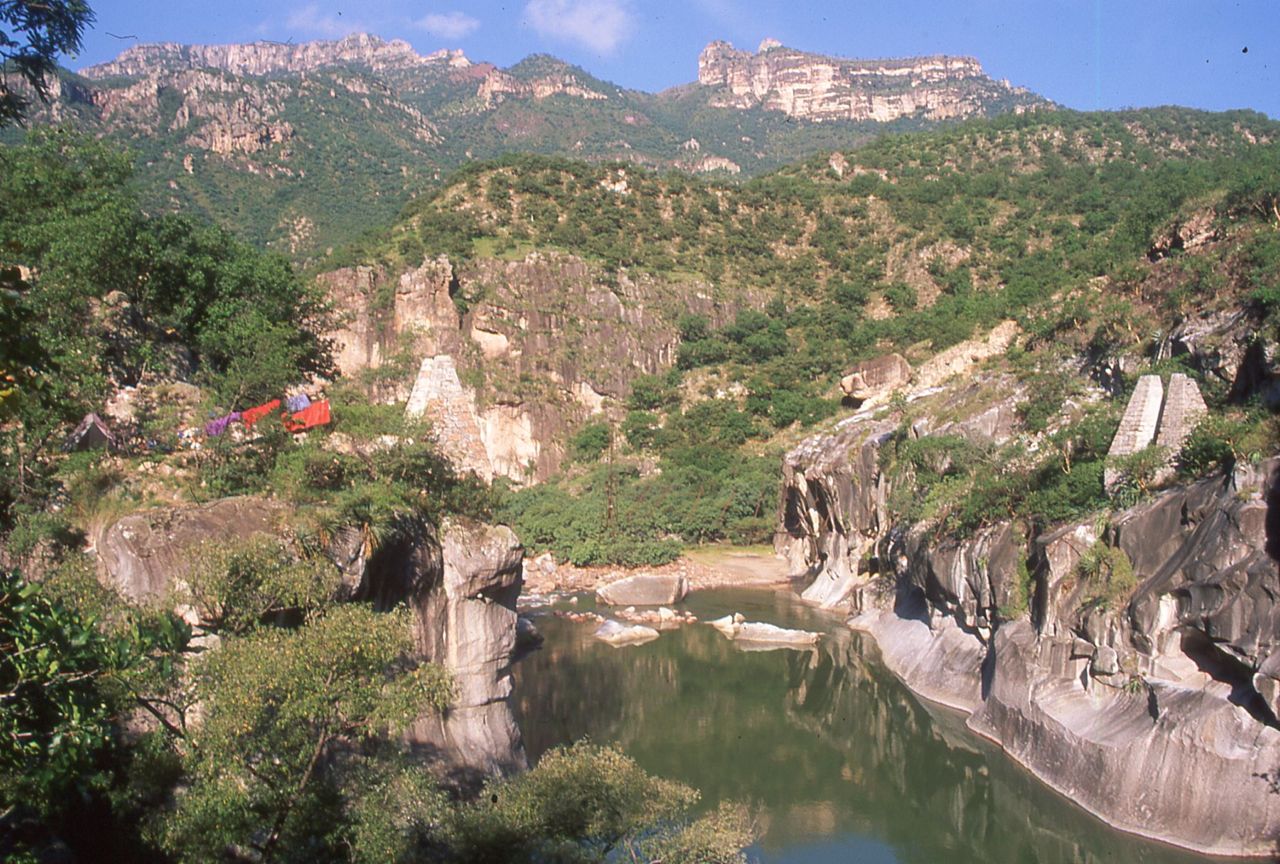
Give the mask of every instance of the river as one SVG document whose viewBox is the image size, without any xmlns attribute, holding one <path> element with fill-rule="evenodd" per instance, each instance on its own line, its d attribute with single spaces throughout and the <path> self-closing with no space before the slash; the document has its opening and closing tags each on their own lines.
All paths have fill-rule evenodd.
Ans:
<svg viewBox="0 0 1280 864">
<path fill-rule="evenodd" d="M 845 628 L 838 620 L 801 604 L 787 591 L 720 589 L 693 593 L 683 606 L 705 621 L 736 611 L 753 620 L 824 632 L 815 651 L 745 652 L 705 624 L 689 625 L 642 646 L 615 648 L 592 639 L 594 626 L 534 612 L 545 645 L 516 663 L 514 704 L 530 758 L 535 761 L 548 748 L 587 737 L 599 743 L 616 743 L 648 771 L 698 787 L 708 808 L 725 799 L 746 801 L 760 812 L 761 838 L 749 855 L 763 864 L 802 862 L 1032 864 L 1123 862 L 1127 864 L 1184 864 L 1214 860 L 1113 831 L 1034 779 L 993 746 L 965 730 L 963 715 L 917 700 L 879 661 L 873 640 Z"/>
</svg>

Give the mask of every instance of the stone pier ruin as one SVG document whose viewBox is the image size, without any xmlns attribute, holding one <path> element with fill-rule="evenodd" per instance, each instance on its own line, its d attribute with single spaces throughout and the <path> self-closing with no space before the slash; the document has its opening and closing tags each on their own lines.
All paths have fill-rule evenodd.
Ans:
<svg viewBox="0 0 1280 864">
<path fill-rule="evenodd" d="M 405 410 L 407 417 L 424 417 L 430 422 L 435 440 L 441 454 L 447 458 L 460 473 L 473 472 L 486 481 L 493 480 L 493 469 L 482 439 L 480 420 L 476 410 L 475 396 L 461 385 L 453 358 L 447 354 L 423 359 Z"/>
<path fill-rule="evenodd" d="M 1195 381 L 1183 373 L 1173 373 L 1170 377 L 1167 395 L 1159 375 L 1144 375 L 1139 380 L 1108 451 L 1108 459 L 1134 454 L 1153 444 L 1164 449 L 1166 456 L 1165 466 L 1157 473 L 1156 482 L 1163 482 L 1173 475 L 1172 462 L 1190 433 L 1208 410 Z M 1120 478 L 1120 472 L 1108 466 L 1104 473 L 1105 488 L 1110 492 Z"/>
</svg>

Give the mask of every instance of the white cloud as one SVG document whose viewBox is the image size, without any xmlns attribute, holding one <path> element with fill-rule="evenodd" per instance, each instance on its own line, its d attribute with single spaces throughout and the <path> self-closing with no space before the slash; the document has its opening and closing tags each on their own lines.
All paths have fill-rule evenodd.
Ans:
<svg viewBox="0 0 1280 864">
<path fill-rule="evenodd" d="M 446 13 L 434 13 L 428 14 L 414 22 L 416 26 L 433 36 L 448 40 L 456 40 L 464 38 L 479 28 L 481 23 L 478 19 L 459 11 L 453 11 Z"/>
<path fill-rule="evenodd" d="M 610 54 L 632 33 L 636 20 L 628 7 L 628 0 L 529 0 L 525 7 L 525 19 L 538 32 L 549 37 L 578 43 L 601 54 Z"/>
<path fill-rule="evenodd" d="M 285 22 L 290 31 L 296 31 L 303 36 L 319 36 L 335 38 L 358 32 L 371 32 L 372 28 L 359 20 L 346 18 L 342 13 L 330 14 L 322 11 L 318 4 L 313 3 L 293 10 L 288 16 Z"/>
</svg>

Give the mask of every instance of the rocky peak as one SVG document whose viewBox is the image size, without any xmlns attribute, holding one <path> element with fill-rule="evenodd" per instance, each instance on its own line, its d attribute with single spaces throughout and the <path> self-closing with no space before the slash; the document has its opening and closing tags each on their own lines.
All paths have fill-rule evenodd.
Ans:
<svg viewBox="0 0 1280 864">
<path fill-rule="evenodd" d="M 356 65 L 379 71 L 390 68 L 408 68 L 432 64 L 444 64 L 454 68 L 470 64 L 460 51 L 440 51 L 426 56 L 418 55 L 409 43 L 402 40 L 386 40 L 367 34 L 352 34 L 339 40 L 306 42 L 297 44 L 263 41 L 245 44 L 209 45 L 185 45 L 174 43 L 147 44 L 129 48 L 112 61 L 86 68 L 81 72 L 86 78 L 99 79 L 117 76 L 134 77 L 145 76 L 158 70 L 215 69 L 238 75 L 260 76 L 276 73 L 298 73 L 331 66 Z"/>
<path fill-rule="evenodd" d="M 699 84 L 720 90 L 712 99 L 713 106 L 747 108 L 759 106 L 812 120 L 890 120 L 915 114 L 934 121 L 985 114 L 999 105 L 1013 102 L 1015 111 L 1048 104 L 1027 91 L 989 78 L 975 58 L 938 55 L 912 58 L 871 60 L 832 58 L 785 47 L 775 39 L 765 39 L 755 54 L 735 49 L 729 42 L 711 42 L 699 57 Z"/>
</svg>

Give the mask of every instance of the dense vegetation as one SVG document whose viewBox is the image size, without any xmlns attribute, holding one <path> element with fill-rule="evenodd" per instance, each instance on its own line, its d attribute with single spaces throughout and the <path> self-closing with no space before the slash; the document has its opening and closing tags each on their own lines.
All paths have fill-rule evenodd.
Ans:
<svg viewBox="0 0 1280 864">
<path fill-rule="evenodd" d="M 377 612 L 365 604 L 341 602 L 340 573 L 325 551 L 339 532 L 352 532 L 364 555 L 435 532 L 447 513 L 486 517 L 493 507 L 491 491 L 460 477 L 435 451 L 425 427 L 405 420 L 400 406 L 370 405 L 359 380 L 329 385 L 334 423 L 304 436 L 290 435 L 273 414 L 258 421 L 250 434 L 228 433 L 191 448 L 178 434 L 209 417 L 277 395 L 313 374 L 328 372 L 325 305 L 280 258 L 261 254 L 223 231 L 183 217 L 144 215 L 137 205 L 126 158 L 97 143 L 53 132 L 0 153 L 0 259 L 4 275 L 0 454 L 5 462 L 0 544 L 0 858 L 34 862 L 68 849 L 81 860 L 234 861 L 601 861 L 621 853 L 688 862 L 737 861 L 751 834 L 745 813 L 731 808 L 697 818 L 695 790 L 651 777 L 614 749 L 581 745 L 551 754 L 527 776 L 495 781 L 473 800 L 446 793 L 397 735 L 410 721 L 447 708 L 455 695 L 449 674 L 414 655 L 408 609 Z M 152 605 L 136 605 L 99 584 L 84 538 L 120 515 L 152 505 L 192 504 L 245 493 L 274 498 L 292 515 L 277 537 L 193 549 L 190 574 Z M 61 439 L 86 409 L 101 409 L 109 394 L 134 385 L 133 420 L 116 426 L 113 449 L 63 453 Z M 14 564 L 40 576 L 28 581 Z"/>
<path fill-rule="evenodd" d="M 1083 411 L 1090 376 L 1121 355 L 1150 356 L 1157 339 L 1190 311 L 1243 306 L 1259 317 L 1275 314 L 1280 254 L 1274 231 L 1280 158 L 1276 124 L 1255 114 L 1160 109 L 1112 114 L 1056 112 L 968 123 L 937 132 L 888 137 L 835 158 L 816 158 L 740 185 L 545 157 L 515 156 L 465 167 L 440 192 L 420 200 L 394 232 L 353 250 L 353 259 L 408 263 L 443 252 L 455 262 L 553 248 L 587 257 L 605 285 L 620 271 L 699 281 L 737 315 L 717 326 L 704 316 L 681 314 L 674 322 L 681 337 L 676 371 L 637 379 L 629 403 L 570 443 L 577 466 L 565 480 L 516 495 L 502 512 L 517 522 L 528 542 L 578 562 L 649 562 L 673 555 L 670 540 L 763 539 L 769 526 L 747 502 L 769 494 L 769 484 L 750 461 L 790 434 L 839 412 L 834 381 L 852 362 L 896 349 L 917 362 L 1012 318 L 1024 333 L 1005 370 L 1024 391 L 1022 443 L 991 453 L 966 441 L 914 440 L 904 433 L 885 464 L 917 480 L 926 493 L 901 504 L 906 521 L 933 518 L 960 534 L 1014 515 L 1044 523 L 1073 518 L 1111 504 L 1101 482 L 1110 440 L 1132 377 L 1109 380 L 1108 399 Z M 1262 452 L 1268 439 L 1266 412 L 1249 409 L 1201 369 L 1188 368 L 1207 391 L 1217 416 L 1234 425 L 1235 456 Z M 1203 213 L 1225 241 L 1186 256 L 1167 238 Z M 1121 468 L 1123 498 L 1147 493 L 1156 460 L 1151 454 Z M 1206 457 L 1205 428 L 1181 463 L 1186 476 L 1220 467 L 1234 456 Z M 701 443 L 720 448 L 716 457 L 696 449 Z"/>
<path fill-rule="evenodd" d="M 246 406 L 278 394 L 311 374 L 329 371 L 328 349 L 320 336 L 328 320 L 324 300 L 297 278 L 285 260 L 261 253 L 222 230 L 178 216 L 149 217 L 140 210 L 130 180 L 129 160 L 106 145 L 55 132 L 36 136 L 28 145 L 0 150 L 0 317 L 6 337 L 0 345 L 0 370 L 8 384 L 0 396 L 0 529 L 42 512 L 56 485 L 56 454 L 68 427 L 90 410 L 102 410 L 106 394 L 145 381 L 186 376 L 204 385 L 216 405 Z"/>
<path fill-rule="evenodd" d="M 696 170 L 705 155 L 728 159 L 750 177 L 815 153 L 865 142 L 878 135 L 934 126 L 916 116 L 891 122 L 808 122 L 775 111 L 712 107 L 713 92 L 696 86 L 652 94 L 622 89 L 552 57 L 535 54 L 506 71 L 514 82 L 564 81 L 593 99 L 567 92 L 535 99 L 501 92 L 484 98 L 476 67 L 460 70 L 443 63 L 383 68 L 376 72 L 356 64 L 259 77 L 212 72 L 212 86 L 194 86 L 180 74 L 161 78 L 160 96 L 152 102 L 124 96 L 135 77 L 89 81 L 64 71 L 63 95 L 56 112 L 59 121 L 136 148 L 143 197 L 150 210 L 195 213 L 302 261 L 318 262 L 371 228 L 391 222 L 413 195 L 437 186 L 442 177 L 476 159 L 491 159 L 514 151 Z M 237 117 L 251 117 L 276 129 L 273 136 L 254 136 L 210 153 L 213 126 L 226 134 Z M 1010 103 L 984 96 L 989 113 L 1011 110 Z M 96 87 L 103 102 L 125 104 L 105 112 L 87 96 Z M 217 92 L 224 83 L 235 96 Z"/>
</svg>

